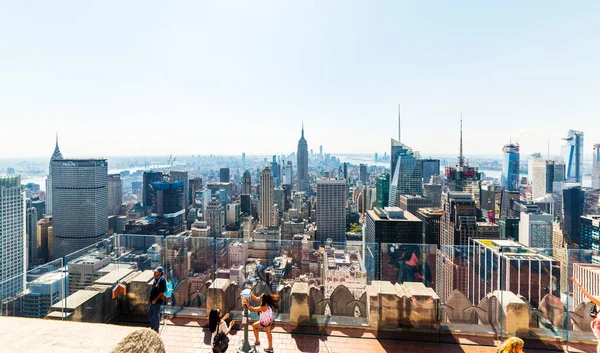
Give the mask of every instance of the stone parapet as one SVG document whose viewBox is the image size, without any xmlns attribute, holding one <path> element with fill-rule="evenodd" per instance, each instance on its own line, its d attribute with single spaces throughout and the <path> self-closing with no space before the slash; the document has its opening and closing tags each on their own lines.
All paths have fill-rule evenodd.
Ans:
<svg viewBox="0 0 600 353">
<path fill-rule="evenodd" d="M 293 324 L 297 324 L 299 325 L 310 321 L 309 297 L 309 287 L 307 283 L 302 283 L 298 282 L 293 285 L 291 292 L 291 299 L 290 316 L 290 320 Z"/>
</svg>

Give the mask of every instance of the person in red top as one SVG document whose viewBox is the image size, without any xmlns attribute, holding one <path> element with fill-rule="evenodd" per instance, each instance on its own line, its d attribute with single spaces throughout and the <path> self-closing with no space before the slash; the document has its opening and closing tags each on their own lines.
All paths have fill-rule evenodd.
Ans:
<svg viewBox="0 0 600 353">
<path fill-rule="evenodd" d="M 592 317 L 591 328 L 594 335 L 598 341 L 597 349 L 597 353 L 600 353 L 600 317 L 597 311 Z M 600 306 L 600 301 L 589 293 L 576 279 L 572 277 L 571 280 L 579 287 L 582 292 L 591 302 L 597 306 Z"/>
</svg>

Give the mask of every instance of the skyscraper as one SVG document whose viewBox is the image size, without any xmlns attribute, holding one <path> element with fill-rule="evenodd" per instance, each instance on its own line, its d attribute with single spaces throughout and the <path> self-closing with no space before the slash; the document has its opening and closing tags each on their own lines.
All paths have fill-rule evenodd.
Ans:
<svg viewBox="0 0 600 353">
<path fill-rule="evenodd" d="M 346 220 L 346 210 L 347 188 L 346 179 L 319 179 L 317 182 L 317 202 L 316 223 L 317 227 L 316 240 L 320 242 L 324 242 L 329 238 L 338 243 L 345 242 Z"/>
<path fill-rule="evenodd" d="M 519 224 L 519 242 L 529 247 L 538 248 L 552 248 L 553 232 L 553 216 L 549 214 L 542 212 L 536 207 L 529 207 L 521 212 Z"/>
<path fill-rule="evenodd" d="M 108 165 L 105 159 L 55 159 L 50 161 L 50 175 L 52 182 L 53 233 L 52 254 L 55 259 L 61 257 L 95 243 L 104 238 L 108 230 Z"/>
<path fill-rule="evenodd" d="M 27 246 L 28 268 L 31 268 L 38 265 L 38 247 L 39 241 L 37 223 L 37 210 L 34 206 L 26 209 L 26 226 Z"/>
<path fill-rule="evenodd" d="M 420 160 L 420 156 L 418 152 L 414 151 L 408 146 L 401 143 L 400 111 L 399 110 L 398 121 L 398 140 L 391 138 L 391 177 L 389 201 L 389 205 L 395 207 L 399 207 L 399 196 L 404 194 L 415 195 L 422 195 L 422 185 L 423 181 L 422 164 Z"/>
<path fill-rule="evenodd" d="M 52 215 L 52 176 L 53 175 L 49 174 L 46 180 L 46 215 Z M 56 135 L 56 140 L 55 149 L 51 157 L 50 164 L 55 160 L 62 160 L 63 158 L 59 148 L 58 141 L 58 135 Z"/>
<path fill-rule="evenodd" d="M 472 167 L 468 165 L 463 154 L 462 114 L 461 116 L 460 129 L 460 149 L 458 161 L 458 165 L 446 167 L 443 191 L 444 195 L 450 192 L 466 193 L 470 193 L 474 202 L 476 207 L 480 207 L 481 175 L 476 167 Z M 442 199 L 442 204 L 445 202 Z"/>
<path fill-rule="evenodd" d="M 469 238 L 476 237 L 477 231 L 477 208 L 473 199 L 471 193 L 452 192 L 448 192 L 443 201 L 443 214 L 440 227 L 440 252 L 438 258 L 438 268 L 441 269 L 438 273 L 437 285 L 440 286 L 438 290 L 441 300 L 446 300 L 454 289 L 458 289 L 465 293 L 467 292 L 467 277 L 466 273 L 468 260 L 465 255 L 462 246 L 468 245 Z"/>
<path fill-rule="evenodd" d="M 230 181 L 230 169 L 228 168 L 220 168 L 220 172 L 219 174 L 220 178 L 220 182 L 226 182 L 226 183 Z"/>
<path fill-rule="evenodd" d="M 215 197 L 213 197 L 206 207 L 206 214 L 205 218 L 208 225 L 210 227 L 209 236 L 217 237 L 221 236 L 225 222 L 223 208 L 221 202 Z"/>
<path fill-rule="evenodd" d="M 591 176 L 592 180 L 592 188 L 596 189 L 600 189 L 600 144 L 595 144 L 593 148 L 593 157 L 592 172 Z"/>
<path fill-rule="evenodd" d="M 422 161 L 421 159 L 422 169 L 423 183 L 425 184 L 430 183 L 432 175 L 433 176 L 440 176 L 440 160 L 436 159 L 423 159 Z"/>
<path fill-rule="evenodd" d="M 376 181 L 376 205 L 382 209 L 389 206 L 389 197 L 390 177 L 390 173 L 385 173 L 378 177 Z"/>
<path fill-rule="evenodd" d="M 562 212 L 563 216 L 562 222 L 564 235 L 570 239 L 570 242 L 580 245 L 580 230 L 581 216 L 583 215 L 583 211 L 585 198 L 585 194 L 578 183 L 564 183 L 562 188 L 563 200 L 562 199 L 563 208 Z"/>
<path fill-rule="evenodd" d="M 510 191 L 514 191 L 518 190 L 519 182 L 520 159 L 519 146 L 520 145 L 511 143 L 504 146 L 503 149 L 504 156 L 503 154 L 502 177 L 501 176 L 503 189 Z"/>
<path fill-rule="evenodd" d="M 25 211 L 26 205 L 25 198 L 25 194 L 21 186 L 21 178 L 17 175 L 11 175 L 7 176 L 0 176 L 0 262 L 0 300 L 16 295 L 24 290 L 25 277 L 24 275 L 27 263 L 26 245 L 26 222 Z"/>
<path fill-rule="evenodd" d="M 566 179 L 571 182 L 582 183 L 583 167 L 583 154 L 584 132 L 573 130 L 569 130 L 568 136 L 563 139 L 567 142 L 563 147 L 563 152 L 566 164 L 566 173 L 567 171 Z"/>
<path fill-rule="evenodd" d="M 367 165 L 365 164 L 360 164 L 359 167 L 359 176 L 360 180 L 363 185 L 367 185 L 368 175 L 367 169 Z"/>
<path fill-rule="evenodd" d="M 243 173 L 242 182 L 242 195 L 251 195 L 252 191 L 251 175 L 249 170 L 247 170 Z"/>
<path fill-rule="evenodd" d="M 297 191 L 308 191 L 309 189 L 308 161 L 308 149 L 307 142 L 304 137 L 304 133 L 303 124 L 302 125 L 302 132 L 301 137 L 298 143 L 297 154 Z"/>
<path fill-rule="evenodd" d="M 158 172 L 149 171 L 143 173 L 142 197 L 143 205 L 146 206 L 151 207 L 153 203 L 152 200 L 153 191 L 152 190 L 152 183 L 162 181 L 163 177 L 163 172 Z"/>
<path fill-rule="evenodd" d="M 259 208 L 259 218 L 261 223 L 263 227 L 267 227 L 276 226 L 277 223 L 273 216 L 273 197 L 274 183 L 271 172 L 270 168 L 264 168 L 261 174 L 260 185 Z"/>
<path fill-rule="evenodd" d="M 182 206 L 181 208 L 187 211 L 190 205 L 189 194 L 188 189 L 189 191 L 189 179 L 187 171 L 175 171 L 173 170 L 169 172 L 169 179 L 171 182 L 178 181 L 183 181 L 183 191 Z"/>
<path fill-rule="evenodd" d="M 122 201 L 122 182 L 120 174 L 110 174 L 108 177 L 108 198 L 109 216 L 115 215 L 119 215 L 121 207 Z"/>
</svg>

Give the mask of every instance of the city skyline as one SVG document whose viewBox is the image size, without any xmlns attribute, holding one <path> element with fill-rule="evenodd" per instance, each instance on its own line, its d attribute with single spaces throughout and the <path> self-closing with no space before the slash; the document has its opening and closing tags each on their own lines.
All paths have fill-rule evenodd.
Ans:
<svg viewBox="0 0 600 353">
<path fill-rule="evenodd" d="M 155 3 L 120 5 L 118 14 L 111 6 L 75 3 L 68 6 L 4 4 L 0 16 L 0 28 L 14 35 L 0 39 L 4 51 L 0 63 L 6 70 L 0 89 L 5 102 L 0 109 L 6 128 L 0 131 L 0 140 L 5 146 L 20 145 L 19 150 L 0 149 L 0 157 L 43 157 L 58 131 L 64 146 L 77 146 L 75 157 L 133 155 L 194 154 L 190 146 L 200 153 L 227 155 L 268 155 L 294 151 L 299 127 L 304 119 L 307 139 L 316 152 L 322 144 L 326 153 L 370 153 L 387 151 L 389 138 L 395 136 L 397 104 L 402 103 L 403 142 L 426 155 L 458 150 L 459 115 L 463 110 L 465 154 L 501 154 L 502 146 L 511 140 L 519 143 L 523 154 L 546 151 L 549 142 L 551 155 L 559 155 L 565 132 L 572 129 L 586 132 L 585 159 L 590 159 L 593 144 L 600 142 L 600 133 L 591 129 L 600 109 L 593 87 L 600 77 L 595 61 L 600 51 L 594 44 L 599 33 L 594 16 L 600 5 L 592 2 L 567 7 L 544 3 L 519 4 L 517 12 L 513 6 L 473 3 L 464 11 L 451 4 L 428 5 L 407 3 L 369 4 L 298 4 L 273 2 L 262 6 L 255 4 L 188 4 L 166 8 Z M 159 141 L 164 123 L 183 127 L 165 152 Z M 24 123 L 34 128 L 27 130 L 28 144 L 18 143 L 24 136 L 8 133 Z M 223 134 L 198 134 L 198 131 L 224 129 Z M 247 142 L 268 132 L 268 138 L 261 138 L 259 144 Z M 93 124 L 94 133 L 81 133 Z M 350 137 L 360 134 L 360 144 Z M 232 143 L 221 143 L 224 134 Z"/>
</svg>

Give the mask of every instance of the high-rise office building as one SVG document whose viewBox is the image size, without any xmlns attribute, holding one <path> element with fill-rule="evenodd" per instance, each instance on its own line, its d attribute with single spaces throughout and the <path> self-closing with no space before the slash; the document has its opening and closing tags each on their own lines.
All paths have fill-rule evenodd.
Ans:
<svg viewBox="0 0 600 353">
<path fill-rule="evenodd" d="M 31 268 L 39 264 L 38 256 L 39 250 L 38 246 L 39 242 L 37 223 L 37 208 L 31 207 L 26 209 L 26 226 L 27 246 L 28 268 Z"/>
<path fill-rule="evenodd" d="M 367 165 L 365 164 L 360 164 L 359 167 L 359 178 L 361 182 L 363 185 L 367 185 L 368 178 Z"/>
<path fill-rule="evenodd" d="M 519 242 L 528 247 L 537 248 L 552 248 L 553 234 L 553 216 L 549 214 L 542 212 L 536 207 L 528 207 L 527 209 L 521 212 L 519 224 Z"/>
<path fill-rule="evenodd" d="M 282 179 L 282 184 L 287 185 L 292 185 L 293 183 L 293 168 L 292 161 L 288 160 L 284 165 L 284 167 Z"/>
<path fill-rule="evenodd" d="M 243 194 L 240 197 L 240 202 L 241 212 L 246 216 L 248 216 L 252 214 L 252 202 L 251 195 Z"/>
<path fill-rule="evenodd" d="M 242 195 L 250 195 L 252 194 L 252 190 L 251 175 L 249 170 L 247 170 L 243 173 L 242 182 Z"/>
<path fill-rule="evenodd" d="M 53 258 L 61 257 L 95 243 L 106 237 L 108 230 L 108 165 L 105 159 L 56 159 L 50 161 L 50 173 L 52 180 L 53 236 L 52 249 Z"/>
<path fill-rule="evenodd" d="M 183 192 L 182 205 L 182 209 L 187 210 L 190 204 L 189 195 L 189 179 L 187 171 L 177 171 L 173 170 L 169 172 L 169 179 L 171 182 L 178 181 L 183 181 Z"/>
<path fill-rule="evenodd" d="M 317 202 L 316 223 L 317 227 L 316 234 L 316 240 L 323 243 L 330 238 L 337 243 L 341 243 L 345 242 L 346 223 L 346 210 L 347 188 L 346 179 L 317 179 Z"/>
<path fill-rule="evenodd" d="M 38 201 L 32 201 L 31 204 L 32 207 L 36 208 L 38 221 L 42 219 L 46 213 L 46 201 L 36 200 Z"/>
<path fill-rule="evenodd" d="M 577 263 L 573 263 L 573 270 L 572 275 L 582 286 L 588 290 L 589 294 L 596 297 L 600 296 L 600 264 Z M 578 286 L 573 286 L 573 295 L 572 302 L 569 306 L 576 308 L 579 304 L 588 302 L 588 298 L 583 293 Z"/>
<path fill-rule="evenodd" d="M 467 293 L 467 268 L 468 260 L 463 247 L 468 245 L 469 239 L 477 236 L 477 209 L 471 193 L 449 192 L 445 194 L 443 202 L 443 215 L 440 226 L 440 249 L 438 258 L 437 285 L 437 293 L 439 293 L 441 300 L 447 300 L 454 289 L 458 289 L 464 293 Z"/>
<path fill-rule="evenodd" d="M 592 188 L 596 189 L 600 189 L 600 144 L 595 144 L 593 147 L 593 155 L 592 172 L 591 176 L 592 180 Z"/>
<path fill-rule="evenodd" d="M 440 160 L 436 159 L 422 159 L 421 162 L 422 166 L 422 170 L 423 182 L 425 184 L 430 183 L 432 175 L 433 176 L 440 176 Z"/>
<path fill-rule="evenodd" d="M 213 197 L 206 207 L 206 213 L 205 218 L 206 222 L 210 228 L 209 236 L 216 237 L 221 237 L 221 236 L 225 222 L 222 205 L 220 201 L 215 197 Z"/>
<path fill-rule="evenodd" d="M 24 275 L 27 267 L 26 220 L 25 210 L 26 206 L 25 194 L 21 186 L 21 179 L 19 175 L 10 175 L 6 176 L 0 176 L 0 245 L 0 284 L 0 300 L 14 296 L 20 293 L 24 290 L 25 277 Z"/>
<path fill-rule="evenodd" d="M 411 214 L 416 215 L 418 209 L 423 208 L 432 207 L 432 201 L 425 197 L 417 195 L 401 195 L 399 199 L 399 204 L 398 206 L 401 210 L 410 212 Z"/>
<path fill-rule="evenodd" d="M 596 251 L 600 250 L 600 215 L 591 215 L 587 216 L 582 216 L 580 222 L 581 226 L 580 237 L 580 243 L 579 245 L 581 249 L 591 249 Z"/>
<path fill-rule="evenodd" d="M 230 182 L 230 169 L 228 168 L 220 168 L 220 174 L 219 172 L 220 182 L 222 182 L 226 183 Z"/>
<path fill-rule="evenodd" d="M 122 199 L 123 192 L 122 191 L 122 182 L 120 174 L 109 174 L 108 177 L 108 198 L 109 216 L 118 215 L 120 214 Z"/>
<path fill-rule="evenodd" d="M 379 249 L 383 250 L 383 247 L 393 244 L 419 244 L 423 243 L 423 222 L 409 212 L 406 212 L 397 207 L 388 207 L 384 209 L 376 207 L 366 212 L 366 224 L 364 232 L 365 236 L 365 243 L 373 244 L 377 243 Z M 380 278 L 382 266 L 381 257 L 377 257 L 379 262 L 373 265 L 374 274 L 374 278 Z"/>
<path fill-rule="evenodd" d="M 439 208 L 419 208 L 415 216 L 420 219 L 423 223 L 423 244 L 435 244 L 439 249 L 440 242 L 441 220 L 443 214 L 443 210 Z"/>
<path fill-rule="evenodd" d="M 519 182 L 520 160 L 519 145 L 510 143 L 510 144 L 503 146 L 503 156 L 502 175 L 501 179 L 504 189 L 510 191 L 514 191 L 518 190 Z"/>
<path fill-rule="evenodd" d="M 468 277 L 470 281 L 468 289 L 464 292 L 471 301 L 478 303 L 491 292 L 498 291 L 509 291 L 526 298 L 536 308 L 542 299 L 549 294 L 560 297 L 559 269 L 560 263 L 554 259 L 542 253 L 536 251 L 514 241 L 502 239 L 493 240 L 471 239 L 469 248 L 465 249 L 468 254 Z"/>
<path fill-rule="evenodd" d="M 259 208 L 259 218 L 261 223 L 263 227 L 269 227 L 277 225 L 276 219 L 273 218 L 273 197 L 274 183 L 271 172 L 270 168 L 264 168 L 261 174 L 260 185 Z"/>
<path fill-rule="evenodd" d="M 306 139 L 304 137 L 304 130 L 302 124 L 302 132 L 301 137 L 298 143 L 297 154 L 297 191 L 308 191 L 309 189 L 308 161 L 308 148 Z"/>
<path fill-rule="evenodd" d="M 63 271 L 54 271 L 42 275 L 27 284 L 28 289 L 23 299 L 23 316 L 31 318 L 42 318 L 47 317 L 50 307 L 57 303 L 64 298 L 64 292 L 63 288 L 66 281 L 67 274 Z"/>
<path fill-rule="evenodd" d="M 142 192 L 142 197 L 143 205 L 146 206 L 151 207 L 153 203 L 152 200 L 153 191 L 152 190 L 152 183 L 159 182 L 163 180 L 163 172 L 157 172 L 149 171 L 143 173 Z"/>
<path fill-rule="evenodd" d="M 546 169 L 545 176 L 546 180 L 545 184 L 546 188 L 546 194 L 554 193 L 554 187 L 555 183 L 561 183 L 565 181 L 565 164 L 559 161 L 547 160 L 546 163 Z"/>
<path fill-rule="evenodd" d="M 415 195 L 422 195 L 422 166 L 419 153 L 414 151 L 409 147 L 392 138 L 392 155 L 395 162 L 391 177 L 389 202 L 390 206 L 399 207 L 399 197 L 404 194 Z"/>
<path fill-rule="evenodd" d="M 543 160 L 542 155 L 541 153 L 537 152 L 532 154 L 528 155 L 528 176 L 527 181 L 529 186 L 532 186 L 534 182 L 535 178 L 534 169 L 534 164 L 536 160 Z"/>
<path fill-rule="evenodd" d="M 385 173 L 378 177 L 376 181 L 376 205 L 381 208 L 389 207 L 389 195 L 390 177 L 390 173 Z"/>
<path fill-rule="evenodd" d="M 583 155 L 584 133 L 580 131 L 573 130 L 569 130 L 568 135 L 565 139 L 566 143 L 563 147 L 563 153 L 566 164 L 566 179 L 571 182 L 581 183 L 583 174 Z"/>
<path fill-rule="evenodd" d="M 40 241 L 38 257 L 41 263 L 45 263 L 49 262 L 52 245 L 51 240 L 53 234 L 52 221 L 52 216 L 44 216 L 44 218 L 38 221 L 37 230 L 39 241 Z"/>
<path fill-rule="evenodd" d="M 225 223 L 228 226 L 239 227 L 240 223 L 240 214 L 241 212 L 240 203 L 230 203 L 232 204 L 227 204 L 226 208 L 226 212 Z"/>
<path fill-rule="evenodd" d="M 562 189 L 562 214 L 563 234 L 573 243 L 580 245 L 580 228 L 581 216 L 583 215 L 583 211 L 585 198 L 585 193 L 581 188 L 580 184 L 576 183 L 564 183 Z"/>
</svg>

